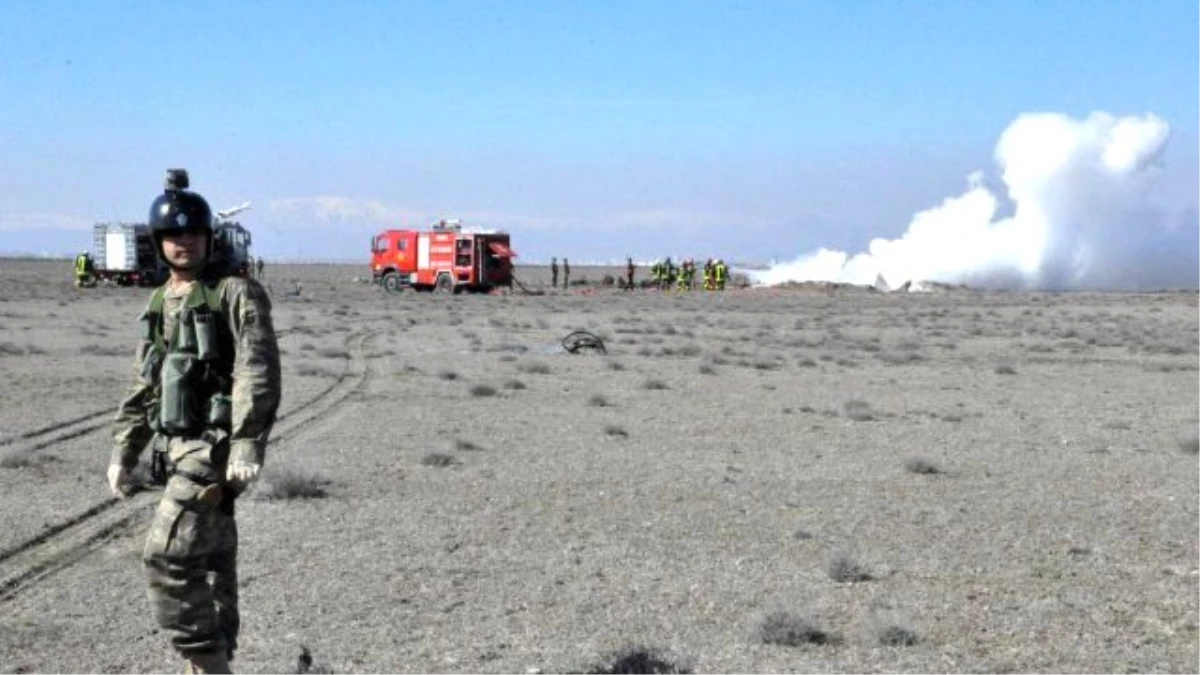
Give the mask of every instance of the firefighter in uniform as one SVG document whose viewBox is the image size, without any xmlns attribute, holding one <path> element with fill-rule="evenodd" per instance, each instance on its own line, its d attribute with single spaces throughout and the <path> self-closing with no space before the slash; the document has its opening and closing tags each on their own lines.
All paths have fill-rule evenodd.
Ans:
<svg viewBox="0 0 1200 675">
<path fill-rule="evenodd" d="M 702 271 L 703 287 L 705 291 L 709 291 L 713 290 L 713 262 L 712 258 L 708 258 L 705 263 Z"/>
<path fill-rule="evenodd" d="M 562 286 L 565 290 L 569 286 L 570 268 L 569 260 L 564 256 L 562 267 L 563 277 L 563 282 Z"/>
<path fill-rule="evenodd" d="M 95 285 L 94 267 L 95 266 L 89 252 L 85 251 L 76 256 L 74 269 L 75 275 L 75 287 L 90 287 Z"/>
<path fill-rule="evenodd" d="M 144 446 L 153 445 L 152 473 L 166 482 L 143 551 L 151 604 L 156 620 L 185 661 L 184 672 L 228 672 L 240 629 L 236 564 L 237 532 L 234 516 L 234 499 L 258 478 L 281 395 L 280 364 L 269 299 L 260 283 L 205 265 L 213 246 L 212 211 L 203 197 L 187 190 L 186 171 L 174 170 L 168 174 L 167 190 L 150 205 L 149 223 L 160 259 L 170 268 L 169 280 L 155 291 L 142 318 L 134 384 L 119 404 L 108 476 L 109 488 L 120 499 L 136 490 L 130 475 Z"/>
<path fill-rule="evenodd" d="M 557 261 L 557 257 L 552 257 L 550 265 L 551 276 L 552 280 L 551 283 L 553 289 L 557 287 L 558 274 L 559 270 Z"/>
<path fill-rule="evenodd" d="M 716 289 L 721 291 L 725 290 L 727 271 L 726 265 L 722 259 L 717 259 L 714 264 L 714 278 Z"/>
</svg>

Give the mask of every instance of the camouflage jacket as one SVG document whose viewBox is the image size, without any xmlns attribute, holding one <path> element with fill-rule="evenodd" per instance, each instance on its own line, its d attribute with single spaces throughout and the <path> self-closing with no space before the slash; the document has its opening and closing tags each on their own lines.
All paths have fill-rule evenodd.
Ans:
<svg viewBox="0 0 1200 675">
<path fill-rule="evenodd" d="M 220 316 L 232 335 L 234 351 L 230 376 L 232 383 L 231 398 L 232 408 L 229 460 L 262 464 L 270 431 L 274 423 L 281 396 L 280 358 L 270 312 L 270 300 L 258 281 L 229 276 L 219 283 Z M 110 463 L 134 468 L 142 451 L 154 434 L 148 416 L 159 390 L 158 372 L 151 379 L 143 374 L 143 364 L 150 346 L 144 341 L 139 344 L 136 355 L 134 383 L 120 402 L 114 425 L 114 443 Z M 182 301 L 171 307 L 169 299 L 165 315 L 178 311 Z M 174 317 L 164 316 L 164 322 L 170 322 Z"/>
</svg>

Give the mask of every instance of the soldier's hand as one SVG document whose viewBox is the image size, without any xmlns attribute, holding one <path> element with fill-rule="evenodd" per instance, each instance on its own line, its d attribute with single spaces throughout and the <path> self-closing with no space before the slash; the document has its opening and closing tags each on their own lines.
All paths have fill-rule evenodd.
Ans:
<svg viewBox="0 0 1200 675">
<path fill-rule="evenodd" d="M 130 479 L 129 470 L 122 465 L 118 464 L 114 464 L 109 466 L 107 473 L 107 477 L 110 490 L 115 497 L 119 499 L 124 499 L 132 492 L 132 484 Z"/>
<path fill-rule="evenodd" d="M 245 490 L 258 478 L 261 466 L 259 464 L 245 461 L 234 461 L 229 463 L 226 474 L 226 480 L 236 488 L 239 492 Z"/>
</svg>

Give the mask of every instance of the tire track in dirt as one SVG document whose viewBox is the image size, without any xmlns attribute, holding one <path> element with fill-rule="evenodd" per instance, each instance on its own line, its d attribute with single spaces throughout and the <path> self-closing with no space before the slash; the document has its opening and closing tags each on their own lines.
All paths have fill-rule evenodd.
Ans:
<svg viewBox="0 0 1200 675">
<path fill-rule="evenodd" d="M 7 602 L 44 579 L 82 559 L 106 543 L 135 529 L 149 519 L 156 490 L 142 490 L 123 500 L 110 497 L 93 504 L 82 512 L 48 528 L 32 538 L 0 552 L 0 604 Z M 342 371 L 332 384 L 289 412 L 286 418 L 289 422 L 278 426 L 269 443 L 274 444 L 294 437 L 320 419 L 332 414 L 369 384 L 372 373 L 366 354 L 367 345 L 382 331 L 370 330 L 347 335 L 346 346 L 353 348 Z M 277 424 L 285 419 L 282 415 Z"/>
</svg>

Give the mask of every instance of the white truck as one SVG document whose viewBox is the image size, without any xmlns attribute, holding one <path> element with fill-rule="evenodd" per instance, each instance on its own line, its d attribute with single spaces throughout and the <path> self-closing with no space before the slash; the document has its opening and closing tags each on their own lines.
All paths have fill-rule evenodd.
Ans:
<svg viewBox="0 0 1200 675">
<path fill-rule="evenodd" d="M 168 274 L 168 268 L 159 261 L 149 225 L 135 223 L 99 223 L 94 226 L 93 255 L 95 274 L 98 280 L 122 286 L 155 286 L 164 282 Z M 234 209 L 218 212 L 214 228 L 211 264 L 223 267 L 229 273 L 247 277 L 250 273 L 250 247 L 252 240 L 250 232 L 237 222 L 230 220 L 233 215 L 248 208 L 248 203 Z"/>
<path fill-rule="evenodd" d="M 158 285 L 166 278 L 167 270 L 158 258 L 148 225 L 128 223 L 99 223 L 94 226 L 93 255 L 96 276 L 99 280 L 123 286 L 137 285 L 146 286 Z"/>
</svg>

